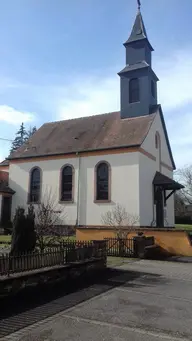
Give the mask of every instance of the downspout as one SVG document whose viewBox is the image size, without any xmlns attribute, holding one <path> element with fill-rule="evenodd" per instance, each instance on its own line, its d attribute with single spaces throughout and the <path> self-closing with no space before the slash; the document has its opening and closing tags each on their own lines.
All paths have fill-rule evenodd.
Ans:
<svg viewBox="0 0 192 341">
<path fill-rule="evenodd" d="M 153 193 L 152 198 L 152 209 L 153 215 L 152 219 L 151 224 L 150 226 L 152 227 L 156 225 L 156 219 L 155 214 L 156 216 L 155 212 L 156 208 L 155 199 L 155 189 L 153 185 L 152 187 L 153 192 L 152 195 Z"/>
<path fill-rule="evenodd" d="M 79 207 L 80 203 L 79 199 L 80 191 L 80 166 L 81 162 L 80 164 L 81 159 L 78 152 L 76 152 L 76 156 L 78 156 L 78 180 L 77 195 L 77 213 L 76 222 L 76 226 L 79 226 Z"/>
</svg>

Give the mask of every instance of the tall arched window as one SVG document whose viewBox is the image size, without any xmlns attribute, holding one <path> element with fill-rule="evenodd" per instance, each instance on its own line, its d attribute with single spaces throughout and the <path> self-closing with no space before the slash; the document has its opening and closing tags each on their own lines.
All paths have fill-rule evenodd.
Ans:
<svg viewBox="0 0 192 341">
<path fill-rule="evenodd" d="M 129 85 L 129 101 L 130 103 L 139 102 L 140 100 L 140 93 L 139 84 L 139 80 L 138 78 L 134 78 L 130 80 Z"/>
<path fill-rule="evenodd" d="M 157 161 L 157 165 L 158 171 L 161 171 L 161 138 L 159 132 L 157 131 L 155 135 L 155 146 L 157 150 L 157 155 L 156 159 Z"/>
<path fill-rule="evenodd" d="M 29 201 L 33 203 L 36 203 L 40 201 L 40 197 L 41 183 L 41 172 L 40 168 L 36 167 L 31 170 L 30 179 L 30 186 L 29 197 Z"/>
<path fill-rule="evenodd" d="M 100 162 L 96 167 L 96 192 L 95 199 L 99 201 L 101 200 L 102 201 L 110 200 L 110 167 L 108 163 L 106 162 Z"/>
<path fill-rule="evenodd" d="M 72 201 L 73 199 L 73 167 L 69 165 L 67 165 L 63 167 L 61 171 L 61 201 Z"/>
</svg>

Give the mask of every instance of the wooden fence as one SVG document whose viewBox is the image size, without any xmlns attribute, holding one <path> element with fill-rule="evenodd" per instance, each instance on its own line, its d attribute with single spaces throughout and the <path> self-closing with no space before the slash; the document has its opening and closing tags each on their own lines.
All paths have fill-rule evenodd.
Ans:
<svg viewBox="0 0 192 341">
<path fill-rule="evenodd" d="M 94 242 L 84 242 L 65 242 L 54 248 L 49 248 L 42 252 L 38 251 L 32 253 L 13 255 L 8 254 L 4 254 L 0 256 L 0 276 L 7 275 L 15 273 L 34 270 L 48 267 L 64 265 L 70 263 L 75 262 L 79 262 L 95 258 L 101 258 L 106 257 L 106 242 L 99 241 L 98 243 Z"/>
</svg>

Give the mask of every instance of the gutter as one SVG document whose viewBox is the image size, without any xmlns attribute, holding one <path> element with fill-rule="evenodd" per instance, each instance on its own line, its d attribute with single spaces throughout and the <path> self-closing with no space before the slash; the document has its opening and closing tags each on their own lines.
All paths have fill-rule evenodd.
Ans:
<svg viewBox="0 0 192 341">
<path fill-rule="evenodd" d="M 78 155 L 82 153 L 82 154 L 88 152 L 102 151 L 115 150 L 120 150 L 126 148 L 136 148 L 141 146 L 142 142 L 138 144 L 128 145 L 116 146 L 112 147 L 98 148 L 82 150 L 77 151 L 79 152 L 74 151 L 61 153 L 57 153 L 45 154 L 24 156 L 12 157 L 8 158 L 9 161 L 16 160 L 22 160 L 36 158 L 47 157 L 52 156 L 50 157 L 58 156 L 69 155 L 74 154 Z"/>
<path fill-rule="evenodd" d="M 79 214 L 80 202 L 79 198 L 80 200 L 80 172 L 81 158 L 78 152 L 76 152 L 76 156 L 78 156 L 78 180 L 77 195 L 77 213 L 76 222 L 76 226 L 79 226 Z"/>
</svg>

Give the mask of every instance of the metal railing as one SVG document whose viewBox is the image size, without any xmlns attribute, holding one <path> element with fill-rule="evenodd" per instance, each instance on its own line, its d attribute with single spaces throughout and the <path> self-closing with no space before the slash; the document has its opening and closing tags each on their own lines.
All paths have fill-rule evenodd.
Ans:
<svg viewBox="0 0 192 341">
<path fill-rule="evenodd" d="M 135 253 L 134 248 L 134 242 L 133 238 L 123 238 L 125 239 L 117 238 L 108 238 L 106 239 L 107 243 L 107 256 L 124 257 L 133 257 Z"/>
</svg>

